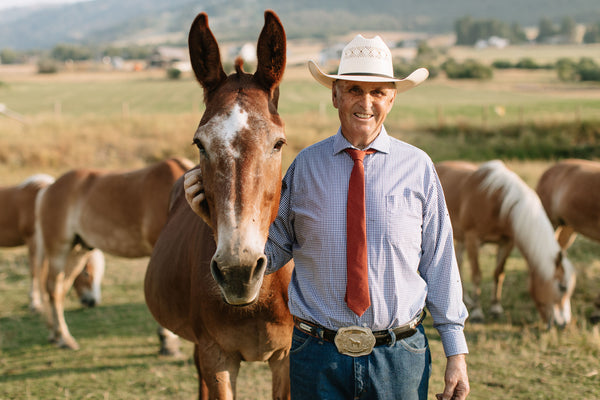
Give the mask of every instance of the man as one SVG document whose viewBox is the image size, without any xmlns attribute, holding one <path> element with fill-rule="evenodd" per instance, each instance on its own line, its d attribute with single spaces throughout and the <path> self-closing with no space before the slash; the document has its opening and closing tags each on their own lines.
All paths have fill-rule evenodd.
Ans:
<svg viewBox="0 0 600 400">
<path fill-rule="evenodd" d="M 438 399 L 465 399 L 470 391 L 464 354 L 468 352 L 463 330 L 467 312 L 462 300 L 462 287 L 454 253 L 451 226 L 441 187 L 430 158 L 421 150 L 388 136 L 383 123 L 393 105 L 396 94 L 417 86 L 428 77 L 427 69 L 418 69 L 405 79 L 394 78 L 391 53 L 380 37 L 368 39 L 358 35 L 344 48 L 337 75 L 325 75 L 314 62 L 309 61 L 309 70 L 316 80 L 332 90 L 333 105 L 338 111 L 341 126 L 336 134 L 301 151 L 289 168 L 283 180 L 279 213 L 271 227 L 265 250 L 268 260 L 267 273 L 272 273 L 294 258 L 295 267 L 289 287 L 289 307 L 295 321 L 290 357 L 291 399 L 426 399 L 432 358 L 421 322 L 428 307 L 440 334 L 447 358 L 444 392 L 436 395 Z M 197 193 L 201 192 L 201 179 L 197 170 L 186 182 L 186 199 L 199 214 Z"/>
<path fill-rule="evenodd" d="M 380 37 L 368 39 L 358 35 L 343 50 L 337 75 L 327 75 L 311 60 L 308 68 L 317 81 L 332 90 L 333 105 L 338 111 L 341 126 L 337 134 L 301 151 L 284 176 L 279 214 L 271 227 L 265 252 L 269 260 L 268 272 L 272 272 L 294 258 L 295 268 L 289 288 L 289 307 L 296 322 L 290 357 L 292 399 L 426 399 L 431 365 L 429 349 L 421 322 L 425 305 L 429 309 L 442 340 L 447 359 L 444 392 L 436 397 L 444 399 L 465 399 L 469 391 L 465 357 L 467 349 L 463 328 L 467 312 L 462 300 L 461 282 L 455 259 L 450 222 L 441 187 L 430 158 L 422 151 L 389 136 L 382 124 L 393 105 L 396 94 L 416 86 L 428 77 L 427 69 L 419 69 L 405 79 L 394 79 L 391 53 Z M 365 226 L 366 230 L 366 256 L 357 250 L 357 243 L 347 235 L 347 205 L 355 201 L 348 197 L 351 176 L 355 163 L 346 148 L 375 151 L 364 155 Z M 368 283 L 366 304 L 350 307 L 351 289 L 347 270 L 361 258 L 367 258 Z"/>
</svg>

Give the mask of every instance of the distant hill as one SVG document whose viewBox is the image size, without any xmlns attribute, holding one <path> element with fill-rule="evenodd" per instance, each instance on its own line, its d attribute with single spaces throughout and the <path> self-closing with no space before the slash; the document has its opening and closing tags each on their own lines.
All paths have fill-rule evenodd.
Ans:
<svg viewBox="0 0 600 400">
<path fill-rule="evenodd" d="M 541 18 L 549 18 L 559 23 L 564 16 L 571 16 L 580 24 L 600 21 L 600 11 L 597 0 L 476 0 L 371 0 L 367 1 L 349 0 L 198 0 L 93 0 L 86 2 L 40 8 L 3 10 L 0 14 L 0 48 L 25 49 L 48 49 L 59 43 L 99 44 L 118 43 L 137 43 L 144 41 L 184 43 L 190 25 L 197 12 L 204 11 L 208 13 L 211 27 L 220 40 L 238 40 L 250 37 L 255 38 L 263 23 L 263 11 L 268 8 L 277 12 L 285 26 L 289 38 L 324 38 L 357 30 L 372 31 L 414 31 L 430 33 L 452 32 L 455 19 L 468 15 L 477 18 L 492 18 L 524 26 L 537 26 Z"/>
</svg>

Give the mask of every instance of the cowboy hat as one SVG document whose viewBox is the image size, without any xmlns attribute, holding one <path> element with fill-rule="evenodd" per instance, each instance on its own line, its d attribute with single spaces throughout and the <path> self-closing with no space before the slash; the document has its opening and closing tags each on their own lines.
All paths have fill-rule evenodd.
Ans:
<svg viewBox="0 0 600 400">
<path fill-rule="evenodd" d="M 429 74 L 427 68 L 419 68 L 403 79 L 394 78 L 393 73 L 392 57 L 390 50 L 379 36 L 369 39 L 359 34 L 343 48 L 337 74 L 325 74 L 313 60 L 309 60 L 308 67 L 313 77 L 324 86 L 331 88 L 334 81 L 339 80 L 344 80 L 366 82 L 391 82 L 395 84 L 398 93 L 411 89 L 426 80 Z"/>
</svg>

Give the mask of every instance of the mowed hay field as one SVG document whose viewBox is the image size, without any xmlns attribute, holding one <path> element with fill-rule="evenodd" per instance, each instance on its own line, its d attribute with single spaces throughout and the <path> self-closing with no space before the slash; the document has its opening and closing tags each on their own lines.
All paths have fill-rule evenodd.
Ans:
<svg viewBox="0 0 600 400">
<path fill-rule="evenodd" d="M 137 168 L 172 155 L 198 159 L 191 141 L 202 111 L 202 91 L 190 75 L 176 81 L 167 80 L 164 71 L 122 72 L 77 72 L 46 75 L 0 67 L 0 102 L 26 117 L 26 124 L 0 116 L 0 186 L 17 184 L 31 174 L 42 172 L 57 176 L 73 168 L 93 166 L 116 170 Z M 82 350 L 75 352 L 58 349 L 46 342 L 47 332 L 41 317 L 28 311 L 28 265 L 24 249 L 0 249 L 0 399 L 193 399 L 198 392 L 191 344 L 182 343 L 182 358 L 159 357 L 155 323 L 144 303 L 143 280 L 147 259 L 130 260 L 108 256 L 102 303 L 94 309 L 83 309 L 71 293 L 65 317 Z M 465 326 L 470 348 L 468 359 L 473 399 L 600 399 L 600 334 L 587 321 L 594 299 L 600 292 L 600 244 L 579 236 L 569 253 L 579 276 L 572 302 L 574 322 L 564 330 L 545 331 L 527 291 L 527 267 L 517 250 L 509 258 L 503 298 L 505 313 L 500 319 Z M 436 162 L 452 155 L 449 151 L 441 152 L 434 136 L 421 134 L 428 127 L 443 125 L 501 126 L 512 123 L 551 122 L 597 119 L 600 102 L 600 86 L 558 82 L 552 71 L 498 71 L 490 82 L 450 81 L 440 77 L 398 97 L 386 124 L 391 134 L 427 149 Z M 284 169 L 300 149 L 334 133 L 338 126 L 336 112 L 330 105 L 330 92 L 312 81 L 304 66 L 288 68 L 281 90 L 280 111 L 286 123 L 288 143 L 284 151 Z M 237 386 L 238 399 L 270 399 L 270 377 L 265 363 L 243 363 Z M 425 322 L 434 356 L 430 398 L 442 390 L 445 361 L 438 335 L 429 316 Z M 533 188 L 541 174 L 553 160 L 504 160 Z M 486 245 L 482 251 L 484 310 L 490 306 L 494 248 Z M 469 275 L 465 274 L 465 287 L 470 288 Z"/>
</svg>

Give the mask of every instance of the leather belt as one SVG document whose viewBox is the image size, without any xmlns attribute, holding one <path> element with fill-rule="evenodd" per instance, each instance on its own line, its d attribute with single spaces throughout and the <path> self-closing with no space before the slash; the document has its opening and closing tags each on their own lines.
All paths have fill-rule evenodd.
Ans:
<svg viewBox="0 0 600 400">
<path fill-rule="evenodd" d="M 392 336 L 390 330 L 394 335 L 396 340 L 400 340 L 414 335 L 417 331 L 417 326 L 422 322 L 426 315 L 425 310 L 422 310 L 419 315 L 408 323 L 389 330 L 373 331 L 372 333 L 375 338 L 375 346 L 388 345 L 392 343 Z M 293 318 L 296 326 L 299 330 L 317 338 L 323 339 L 330 342 L 335 342 L 335 338 L 338 332 L 324 327 L 309 321 L 294 316 Z"/>
</svg>

